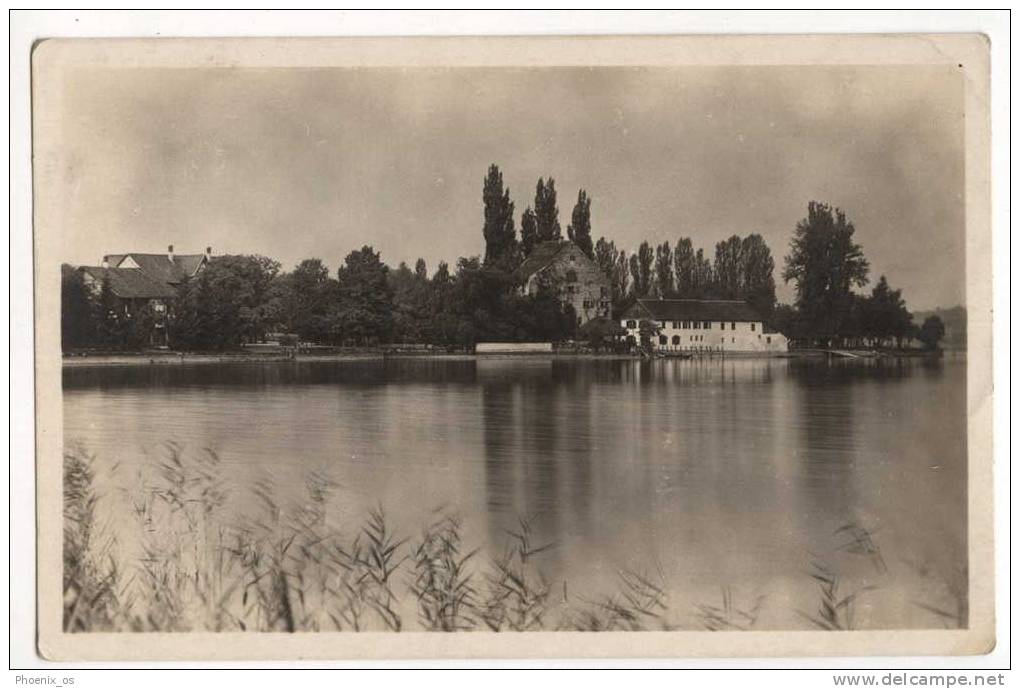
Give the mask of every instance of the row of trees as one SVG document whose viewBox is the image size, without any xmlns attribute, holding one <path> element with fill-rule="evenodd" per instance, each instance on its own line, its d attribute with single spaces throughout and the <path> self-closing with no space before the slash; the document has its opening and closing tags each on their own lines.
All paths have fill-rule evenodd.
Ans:
<svg viewBox="0 0 1020 689">
<path fill-rule="evenodd" d="M 592 259 L 609 280 L 616 311 L 623 309 L 636 297 L 746 299 L 768 315 L 775 306 L 774 262 L 768 246 L 759 233 L 742 237 L 735 235 L 715 245 L 714 262 L 687 237 L 681 237 L 673 247 L 668 241 L 657 245 L 642 242 L 635 253 L 629 254 L 604 236 L 593 242 L 591 196 L 582 187 L 572 211 L 566 237 Z M 513 272 L 540 242 L 562 240 L 555 180 L 540 178 L 536 186 L 533 206 L 528 206 L 522 214 L 520 237 L 516 234 L 513 202 L 497 165 L 491 165 L 483 185 L 485 265 Z"/>
<path fill-rule="evenodd" d="M 854 290 L 867 286 L 870 267 L 862 248 L 855 240 L 855 227 L 842 210 L 823 203 L 811 202 L 808 206 L 808 215 L 797 224 L 782 274 L 784 281 L 794 283 L 796 292 L 795 304 L 778 308 L 773 315 L 773 324 L 787 336 L 804 343 L 827 345 L 838 344 L 850 346 L 902 344 L 909 338 L 919 339 L 927 348 L 935 349 L 946 332 L 939 317 L 931 317 L 918 327 L 907 308 L 900 289 L 892 289 L 883 274 L 867 296 Z"/>
<path fill-rule="evenodd" d="M 221 350 L 261 340 L 270 332 L 295 333 L 301 340 L 326 344 L 366 345 L 379 343 L 420 342 L 451 346 L 468 346 L 482 340 L 517 341 L 537 340 L 558 341 L 574 336 L 577 318 L 570 306 L 563 307 L 551 287 L 532 295 L 519 295 L 509 273 L 486 267 L 477 257 L 459 259 L 455 272 L 443 261 L 432 276 L 428 276 L 424 260 L 418 260 L 413 271 L 404 262 L 392 271 L 370 245 L 349 254 L 333 277 L 320 259 L 305 259 L 290 272 L 280 272 L 280 263 L 262 256 L 222 256 L 212 259 L 198 275 L 184 284 L 166 319 L 169 347 L 184 350 Z M 90 348 L 132 349 L 147 345 L 154 321 L 148 309 L 127 316 L 113 299 L 106 281 L 99 295 L 94 294 L 82 283 L 80 273 L 65 265 L 63 287 L 63 348 Z"/>
<path fill-rule="evenodd" d="M 61 271 L 61 343 L 64 350 L 83 348 L 120 348 L 136 349 L 148 345 L 157 316 L 148 305 L 135 310 L 128 318 L 114 295 L 108 281 L 103 282 L 97 294 L 93 293 L 86 285 L 81 274 L 70 265 L 64 264 Z"/>
<path fill-rule="evenodd" d="M 520 234 L 515 227 L 515 206 L 498 166 L 491 165 L 482 184 L 484 257 L 460 257 L 454 271 L 443 261 L 430 276 L 424 260 L 390 269 L 370 245 L 348 254 L 334 276 L 320 259 L 306 259 L 287 273 L 276 260 L 257 255 L 216 257 L 184 287 L 168 318 L 169 346 L 185 349 L 220 349 L 263 338 L 267 332 L 291 332 L 306 341 L 334 344 L 408 342 L 466 346 L 482 340 L 516 341 L 565 339 L 576 335 L 576 313 L 559 299 L 559 284 L 542 284 L 535 295 L 520 295 L 518 269 L 539 243 L 562 239 L 555 180 L 539 178 L 533 202 L 522 213 Z M 854 238 L 855 229 L 841 211 L 812 201 L 806 218 L 798 222 L 781 276 L 796 286 L 795 304 L 776 307 L 775 262 L 761 234 L 734 235 L 716 244 L 711 258 L 688 237 L 656 245 L 643 240 L 632 255 L 604 236 L 592 242 L 592 198 L 581 188 L 565 234 L 601 269 L 611 286 L 614 314 L 617 318 L 637 297 L 745 299 L 786 335 L 805 342 L 899 341 L 920 336 L 898 290 L 891 289 L 883 275 L 868 297 L 854 291 L 867 285 L 869 265 Z M 114 298 L 105 282 L 97 296 L 85 288 L 77 271 L 65 266 L 63 297 L 64 347 L 133 347 L 145 344 L 154 315 L 144 310 L 127 319 L 113 307 Z M 613 328 L 593 326 L 589 332 L 610 333 Z M 939 330 L 932 324 L 927 337 Z"/>
</svg>

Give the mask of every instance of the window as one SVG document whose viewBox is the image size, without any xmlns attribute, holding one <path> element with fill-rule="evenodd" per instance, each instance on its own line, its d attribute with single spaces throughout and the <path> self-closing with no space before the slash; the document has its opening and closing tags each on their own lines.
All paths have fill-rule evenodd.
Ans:
<svg viewBox="0 0 1020 689">
<path fill-rule="evenodd" d="M 769 336 L 766 337 L 766 342 L 767 344 L 771 344 L 771 337 Z"/>
<path fill-rule="evenodd" d="M 659 344 L 662 345 L 666 345 L 668 342 L 667 336 L 661 335 L 659 337 Z"/>
<path fill-rule="evenodd" d="M 694 329 L 699 329 L 700 327 L 700 322 L 696 321 L 692 323 L 694 324 L 693 325 Z"/>
<path fill-rule="evenodd" d="M 637 327 L 637 322 L 634 320 L 627 320 L 626 323 L 626 327 L 629 329 L 633 329 Z"/>
<path fill-rule="evenodd" d="M 735 338 L 732 338 L 731 336 L 731 343 L 735 343 Z"/>
<path fill-rule="evenodd" d="M 566 271 L 565 277 L 567 282 L 577 282 L 578 279 L 576 270 L 571 269 Z M 573 259 L 573 257 L 570 258 Z"/>
<path fill-rule="evenodd" d="M 566 285 L 566 293 L 571 295 L 576 294 L 577 288 L 578 287 L 574 284 L 570 284 Z"/>
<path fill-rule="evenodd" d="M 584 300 L 583 303 L 583 307 L 584 309 L 588 309 L 593 308 L 593 302 L 589 300 Z"/>
<path fill-rule="evenodd" d="M 663 330 L 664 329 L 668 326 L 667 325 L 666 321 L 660 321 L 660 326 Z"/>
<path fill-rule="evenodd" d="M 720 322 L 719 325 L 720 330 L 725 330 L 725 324 L 724 322 Z"/>
<path fill-rule="evenodd" d="M 681 325 L 682 327 L 682 329 L 688 329 L 689 327 L 689 322 L 687 321 L 683 321 Z"/>
<path fill-rule="evenodd" d="M 736 322 L 731 322 L 730 327 L 731 325 L 731 330 L 735 330 L 736 328 Z"/>
<path fill-rule="evenodd" d="M 672 338 L 672 344 L 675 345 L 679 345 L 681 341 L 681 339 L 679 335 L 674 335 Z"/>
<path fill-rule="evenodd" d="M 753 333 L 755 331 L 756 327 L 756 323 L 752 322 L 750 325 L 750 329 Z"/>
<path fill-rule="evenodd" d="M 706 329 L 706 330 L 711 328 L 711 324 L 709 321 L 705 321 L 704 323 L 703 321 L 703 328 Z"/>
<path fill-rule="evenodd" d="M 679 329 L 679 322 L 675 321 L 673 321 L 672 324 L 672 328 L 675 329 Z"/>
<path fill-rule="evenodd" d="M 605 298 L 609 296 L 609 292 L 607 287 L 603 286 L 601 287 L 600 288 L 600 297 L 604 299 Z"/>
<path fill-rule="evenodd" d="M 569 262 L 573 264 L 574 263 L 576 262 L 576 259 L 575 255 L 571 254 L 569 257 Z"/>
</svg>

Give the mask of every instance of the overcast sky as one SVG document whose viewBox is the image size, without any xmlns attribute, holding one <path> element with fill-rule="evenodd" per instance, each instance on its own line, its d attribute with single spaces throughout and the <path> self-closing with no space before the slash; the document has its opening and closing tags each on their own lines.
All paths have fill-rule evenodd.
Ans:
<svg viewBox="0 0 1020 689">
<path fill-rule="evenodd" d="M 483 253 L 481 189 L 488 164 L 500 165 L 519 214 L 532 201 L 538 176 L 555 177 L 564 233 L 579 187 L 591 194 L 593 233 L 632 251 L 643 238 L 656 243 L 689 235 L 711 255 L 715 243 L 731 234 L 761 233 L 773 251 L 782 301 L 793 295 L 778 275 L 794 228 L 810 200 L 826 201 L 846 210 L 872 267 L 873 282 L 883 273 L 915 309 L 964 303 L 963 83 L 957 74 L 944 67 L 698 67 L 673 69 L 281 69 L 97 70 L 70 72 L 65 91 L 65 261 L 95 265 L 103 253 L 160 252 L 173 242 L 178 252 L 259 253 L 278 258 L 288 270 L 303 257 L 320 257 L 334 270 L 350 250 L 371 243 L 391 265 L 424 257 L 431 273 L 438 261 Z"/>
</svg>

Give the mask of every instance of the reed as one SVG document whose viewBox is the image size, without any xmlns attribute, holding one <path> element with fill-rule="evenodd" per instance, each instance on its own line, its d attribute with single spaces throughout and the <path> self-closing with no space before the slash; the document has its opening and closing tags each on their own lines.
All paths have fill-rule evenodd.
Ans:
<svg viewBox="0 0 1020 689">
<path fill-rule="evenodd" d="M 81 451 L 66 452 L 63 459 L 63 626 L 65 631 L 106 630 L 116 628 L 122 603 L 118 595 L 121 576 L 113 552 L 114 541 L 97 528 L 96 507 L 98 498 L 94 489 L 93 458 Z"/>
<path fill-rule="evenodd" d="M 849 631 L 856 629 L 855 610 L 856 601 L 865 593 L 876 588 L 870 585 L 861 587 L 845 595 L 840 594 L 841 577 L 824 562 L 815 561 L 810 576 L 816 582 L 818 589 L 817 610 L 813 613 L 797 612 L 816 628 L 827 631 Z"/>
<path fill-rule="evenodd" d="M 410 588 L 417 600 L 420 621 L 423 628 L 430 631 L 464 631 L 476 628 L 479 605 L 478 597 L 468 565 L 477 551 L 462 552 L 460 519 L 452 516 L 444 516 L 424 529 L 421 541 L 413 550 L 414 573 Z"/>
<path fill-rule="evenodd" d="M 696 628 L 713 631 L 743 631 L 757 628 L 765 596 L 741 603 L 726 585 L 718 601 L 679 605 L 670 601 L 663 567 L 619 571 L 612 592 L 595 595 L 570 593 L 567 581 L 550 581 L 543 570 L 543 560 L 557 545 L 538 538 L 528 518 L 507 531 L 503 548 L 494 557 L 465 546 L 463 520 L 443 509 L 435 512 L 414 541 L 397 534 L 381 505 L 348 524 L 332 523 L 329 512 L 335 485 L 326 472 L 309 472 L 303 497 L 297 505 L 279 500 L 269 479 L 255 480 L 248 512 L 240 514 L 228 507 L 233 497 L 225 465 L 215 452 L 188 453 L 171 442 L 154 463 L 140 470 L 136 488 L 104 496 L 98 491 L 94 457 L 75 447 L 64 455 L 63 618 L 65 631 L 243 631 L 247 632 L 400 631 L 408 627 L 430 631 L 633 631 Z M 812 629 L 833 631 L 857 629 L 856 604 L 875 585 L 856 586 L 825 558 L 814 556 L 809 574 L 815 585 L 815 610 L 788 612 Z M 967 621 L 967 575 L 965 569 L 945 578 L 923 572 L 939 598 L 913 602 L 945 627 L 963 627 Z M 833 556 L 864 557 L 874 565 L 872 576 L 886 576 L 888 569 L 873 532 L 851 524 L 835 530 Z M 135 527 L 116 531 L 126 542 L 119 542 L 99 520 L 101 502 L 117 499 L 124 503 Z M 679 615 L 693 617 L 693 625 L 677 623 Z"/>
</svg>

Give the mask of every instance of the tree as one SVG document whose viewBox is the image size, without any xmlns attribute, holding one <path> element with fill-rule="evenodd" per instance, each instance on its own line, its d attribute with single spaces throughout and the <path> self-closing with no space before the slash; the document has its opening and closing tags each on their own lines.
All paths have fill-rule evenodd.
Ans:
<svg viewBox="0 0 1020 689">
<path fill-rule="evenodd" d="M 574 207 L 571 218 L 571 222 L 568 226 L 568 236 L 590 259 L 595 260 L 591 235 L 591 200 L 586 191 L 582 188 L 578 194 L 578 199 Z"/>
<path fill-rule="evenodd" d="M 123 344 L 125 332 L 125 313 L 113 292 L 108 275 L 104 275 L 101 281 L 98 299 L 95 303 L 94 319 L 96 327 L 96 342 L 99 346 L 118 348 Z"/>
<path fill-rule="evenodd" d="M 616 345 L 627 332 L 617 321 L 604 317 L 589 319 L 578 330 L 578 335 L 586 341 L 591 348 L 597 351 Z"/>
<path fill-rule="evenodd" d="M 692 291 L 691 298 L 696 298 L 700 299 L 710 296 L 714 291 L 714 278 L 712 266 L 707 257 L 705 257 L 703 250 L 699 248 L 695 254 L 693 263 L 692 284 Z"/>
<path fill-rule="evenodd" d="M 529 255 L 535 244 L 539 244 L 539 219 L 534 213 L 530 206 L 524 208 L 524 212 L 520 217 L 520 250 L 521 254 L 525 259 Z"/>
<path fill-rule="evenodd" d="M 945 327 L 942 320 L 939 316 L 933 315 L 925 319 L 918 332 L 918 336 L 926 349 L 932 351 L 938 349 L 939 343 L 945 336 Z"/>
<path fill-rule="evenodd" d="M 738 299 L 743 297 L 743 280 L 742 241 L 738 235 L 733 235 L 726 240 L 719 242 L 715 245 L 715 259 L 713 270 L 716 293 L 721 297 L 727 299 Z"/>
<path fill-rule="evenodd" d="M 613 272 L 617 258 L 617 251 L 614 242 L 607 240 L 601 236 L 594 245 L 593 254 L 593 260 L 599 270 L 608 280 L 612 281 Z"/>
<path fill-rule="evenodd" d="M 776 302 L 774 270 L 775 264 L 768 246 L 760 234 L 754 233 L 742 239 L 740 252 L 741 262 L 741 297 L 766 318 L 770 318 L 774 310 Z"/>
<path fill-rule="evenodd" d="M 639 322 L 639 331 L 640 345 L 644 348 L 648 348 L 651 343 L 661 334 L 661 327 L 659 323 L 650 319 L 642 318 Z"/>
<path fill-rule="evenodd" d="M 531 341 L 556 342 L 572 339 L 577 329 L 577 314 L 571 304 L 561 302 L 559 296 L 559 286 L 545 274 L 540 274 L 538 278 L 538 288 L 534 293 L 523 296 L 511 295 L 510 302 L 512 311 L 509 315 L 513 323 L 513 339 L 517 341 Z"/>
<path fill-rule="evenodd" d="M 344 263 L 338 270 L 339 298 L 335 313 L 336 322 L 343 339 L 358 344 L 386 341 L 391 332 L 393 301 L 392 291 L 388 281 L 388 268 L 380 259 L 380 254 L 367 245 L 358 250 L 350 252 L 345 258 Z"/>
<path fill-rule="evenodd" d="M 258 308 L 257 314 L 267 328 L 279 328 L 288 333 L 297 334 L 302 341 L 325 342 L 333 341 L 332 325 L 329 321 L 329 313 L 336 301 L 336 282 L 329 277 L 329 270 L 320 259 L 305 259 L 298 264 L 292 272 L 278 275 L 270 285 L 264 304 Z"/>
<path fill-rule="evenodd" d="M 621 249 L 618 253 L 615 264 L 613 268 L 611 288 L 613 296 L 614 305 L 620 303 L 627 295 L 630 280 L 629 273 L 629 262 L 627 252 Z"/>
<path fill-rule="evenodd" d="M 536 221 L 537 242 L 542 242 L 562 239 L 558 216 L 558 210 L 554 178 L 549 178 L 547 182 L 540 178 L 537 184 L 536 189 L 534 210 Z"/>
<path fill-rule="evenodd" d="M 264 307 L 272 283 L 279 271 L 279 263 L 261 255 L 226 255 L 213 258 L 199 274 L 186 284 L 179 321 L 175 330 L 185 341 L 190 348 L 207 349 L 219 349 L 238 346 L 244 340 L 254 341 L 260 338 L 266 324 Z"/>
<path fill-rule="evenodd" d="M 646 241 L 641 243 L 638 252 L 630 257 L 629 266 L 632 279 L 632 292 L 636 297 L 641 298 L 648 296 L 652 288 L 654 251 Z"/>
<path fill-rule="evenodd" d="M 61 268 L 61 344 L 64 351 L 77 348 L 84 348 L 94 346 L 96 337 L 96 329 L 94 320 L 95 308 L 93 297 L 80 272 L 71 265 L 63 264 Z"/>
<path fill-rule="evenodd" d="M 867 299 L 861 301 L 860 333 L 876 339 L 882 342 L 894 337 L 898 344 L 902 344 L 902 340 L 909 335 L 913 317 L 907 309 L 900 290 L 892 290 L 883 274 Z"/>
<path fill-rule="evenodd" d="M 414 273 L 402 262 L 396 271 L 389 271 L 389 280 L 393 295 L 393 318 L 394 324 L 393 337 L 396 342 L 425 342 L 430 312 L 430 285 L 426 275 L 424 261 L 419 259 Z"/>
<path fill-rule="evenodd" d="M 695 252 L 691 239 L 686 237 L 682 237 L 677 240 L 673 253 L 674 267 L 675 293 L 681 298 L 694 298 L 696 294 L 696 277 Z"/>
<path fill-rule="evenodd" d="M 809 329 L 812 337 L 826 343 L 840 331 L 842 319 L 847 315 L 851 300 L 851 288 L 866 285 L 869 267 L 861 248 L 853 239 L 855 228 L 840 209 L 813 201 L 808 204 L 808 217 L 798 222 L 784 268 L 783 277 L 786 282 L 794 281 L 796 285 L 796 305 Z"/>
<path fill-rule="evenodd" d="M 269 324 L 270 312 L 267 308 L 271 286 L 279 271 L 279 263 L 266 257 L 257 255 L 226 255 L 216 257 L 209 261 L 204 269 L 184 285 L 178 303 L 175 324 L 171 330 L 174 346 L 187 349 L 221 349 L 239 346 L 244 341 L 257 341 Z"/>
<path fill-rule="evenodd" d="M 483 234 L 486 244 L 485 261 L 486 265 L 500 266 L 510 270 L 516 267 L 518 250 L 514 224 L 514 205 L 510 198 L 510 190 L 503 187 L 503 175 L 494 163 L 489 169 L 483 185 L 483 197 L 484 215 Z"/>
<path fill-rule="evenodd" d="M 656 246 L 655 252 L 654 283 L 656 296 L 663 299 L 672 297 L 675 293 L 672 252 L 668 241 Z"/>
<path fill-rule="evenodd" d="M 425 260 L 422 258 L 418 258 L 415 265 L 415 275 L 419 280 L 424 281 L 428 281 L 427 269 Z"/>
</svg>

